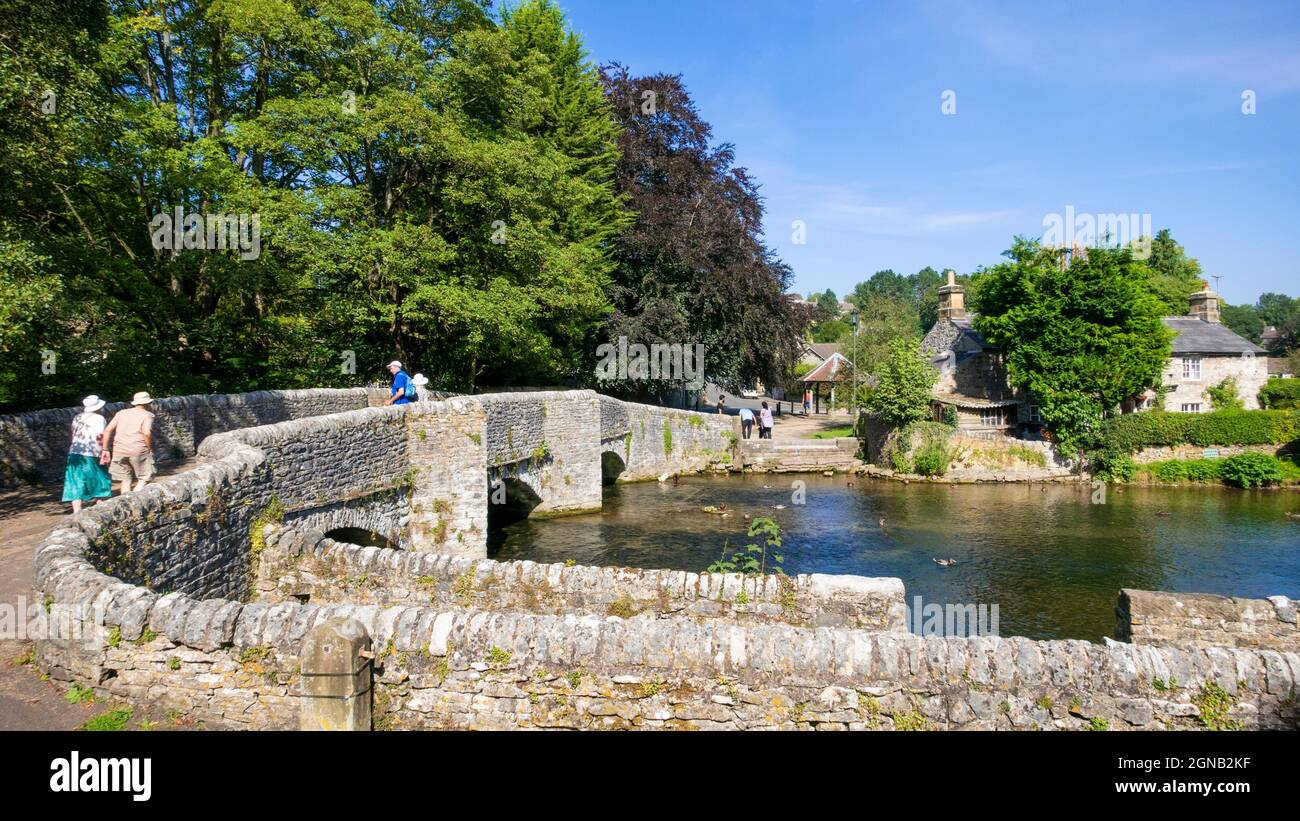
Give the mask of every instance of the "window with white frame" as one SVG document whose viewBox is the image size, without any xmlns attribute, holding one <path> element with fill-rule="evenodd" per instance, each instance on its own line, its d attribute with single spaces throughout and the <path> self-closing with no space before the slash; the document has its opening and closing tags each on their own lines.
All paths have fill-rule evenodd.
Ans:
<svg viewBox="0 0 1300 821">
<path fill-rule="evenodd" d="M 1036 405 L 1030 405 L 1028 412 L 1029 421 L 1034 424 L 1041 424 L 1043 420 L 1041 414 L 1039 407 Z"/>
<path fill-rule="evenodd" d="M 1181 412 L 1186 413 L 1201 413 L 1202 403 L 1183 403 L 1181 406 Z"/>
<path fill-rule="evenodd" d="M 981 425 L 988 427 L 999 427 L 1003 425 L 1003 408 L 986 408 L 981 410 Z"/>
<path fill-rule="evenodd" d="M 1201 357 L 1183 357 L 1182 360 L 1183 379 L 1197 380 L 1201 379 Z"/>
</svg>

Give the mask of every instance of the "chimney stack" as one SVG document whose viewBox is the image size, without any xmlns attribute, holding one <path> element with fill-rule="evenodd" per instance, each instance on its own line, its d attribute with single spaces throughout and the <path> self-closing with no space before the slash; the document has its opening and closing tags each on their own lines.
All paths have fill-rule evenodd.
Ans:
<svg viewBox="0 0 1300 821">
<path fill-rule="evenodd" d="M 939 288 L 938 292 L 939 298 L 939 319 L 963 319 L 966 315 L 964 304 L 964 288 L 956 282 L 955 273 L 949 269 L 947 273 L 947 284 Z"/>
<path fill-rule="evenodd" d="M 1219 325 L 1221 321 L 1218 295 L 1211 291 L 1207 282 L 1203 282 L 1201 290 L 1189 296 L 1189 315 Z"/>
</svg>

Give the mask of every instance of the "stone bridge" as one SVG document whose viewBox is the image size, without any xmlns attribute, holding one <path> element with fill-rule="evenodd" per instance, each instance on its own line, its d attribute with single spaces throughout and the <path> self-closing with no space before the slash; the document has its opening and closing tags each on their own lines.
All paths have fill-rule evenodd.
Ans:
<svg viewBox="0 0 1300 821">
<path fill-rule="evenodd" d="M 447 728 L 571 727 L 576 728 L 1040 729 L 1297 728 L 1300 670 L 1294 602 L 1165 604 L 1125 591 L 1121 643 L 911 635 L 900 616 L 905 594 L 901 580 L 846 577 L 751 578 L 738 575 L 495 562 L 484 558 L 490 495 L 504 485 L 542 514 L 597 508 L 601 482 L 726 463 L 735 443 L 734 419 L 635 405 L 576 391 L 464 397 L 400 407 L 370 407 L 216 433 L 202 441 L 197 467 L 91 507 L 51 531 L 34 552 L 36 662 L 54 681 L 82 683 L 104 697 L 160 706 L 220 728 L 295 727 L 310 699 L 304 683 L 312 630 L 340 622 L 373 646 L 374 727 Z M 319 531 L 367 523 L 390 528 L 398 549 L 342 544 Z M 1206 613 L 1229 625 L 1180 643 Z"/>
</svg>

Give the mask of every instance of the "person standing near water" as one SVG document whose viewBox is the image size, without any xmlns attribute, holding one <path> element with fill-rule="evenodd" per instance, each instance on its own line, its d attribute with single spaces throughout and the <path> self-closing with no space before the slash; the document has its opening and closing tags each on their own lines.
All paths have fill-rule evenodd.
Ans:
<svg viewBox="0 0 1300 821">
<path fill-rule="evenodd" d="M 717 404 L 717 413 L 721 415 L 725 414 L 725 395 L 720 395 Z"/>
<path fill-rule="evenodd" d="M 774 424 L 772 412 L 766 401 L 762 401 L 762 408 L 759 413 L 760 439 L 764 438 L 771 439 Z"/>
<path fill-rule="evenodd" d="M 72 420 L 71 439 L 66 466 L 62 501 L 71 502 L 73 514 L 81 513 L 83 502 L 111 496 L 111 480 L 107 471 L 100 463 L 103 450 L 102 438 L 108 422 L 99 411 L 107 404 L 95 394 L 83 398 L 83 411 Z"/>
<path fill-rule="evenodd" d="M 742 438 L 747 440 L 751 438 L 751 434 L 755 419 L 753 411 L 746 407 L 742 407 L 739 412 L 742 431 Z"/>
</svg>

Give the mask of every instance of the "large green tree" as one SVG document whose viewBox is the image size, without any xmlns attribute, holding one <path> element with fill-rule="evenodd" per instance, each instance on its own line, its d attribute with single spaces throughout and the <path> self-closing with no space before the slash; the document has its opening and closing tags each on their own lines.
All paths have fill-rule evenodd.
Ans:
<svg viewBox="0 0 1300 821">
<path fill-rule="evenodd" d="M 1158 385 L 1161 370 L 1170 353 L 1172 334 L 1161 322 L 1163 307 L 1151 291 L 1149 267 L 1134 259 L 1129 249 L 1093 248 L 1064 266 L 1058 251 L 1018 237 L 1001 264 L 991 267 L 982 277 L 977 328 L 1003 355 L 1010 383 L 1033 396 L 1047 422 L 1067 449 L 1077 445 L 1081 434 L 1120 406 L 1121 402 Z"/>
<path fill-rule="evenodd" d="M 628 221 L 613 186 L 618 132 L 595 71 L 552 1 L 530 0 L 493 17 L 487 0 L 319 0 L 310 4 L 289 0 L 119 0 L 5 7 L 0 40 L 0 292 L 0 406 L 29 407 L 68 402 L 91 390 L 116 398 L 142 388 L 161 393 L 336 384 L 382 377 L 382 364 L 396 355 L 429 374 L 439 387 L 467 389 L 483 383 L 550 382 L 579 372 L 593 330 L 609 311 L 610 240 Z M 260 254 L 159 248 L 150 220 L 179 208 L 183 214 L 241 214 L 260 219 Z M 55 373 L 41 373 L 41 351 L 54 352 Z M 347 350 L 355 353 L 358 374 L 343 373 Z"/>
<path fill-rule="evenodd" d="M 614 310 L 601 332 L 603 342 L 625 336 L 633 343 L 703 344 L 707 377 L 730 388 L 759 379 L 776 385 L 792 370 L 810 314 L 785 295 L 793 273 L 765 244 L 762 226 L 763 208 L 757 185 L 745 169 L 736 165 L 733 145 L 713 143 L 711 126 L 702 118 L 679 76 L 661 74 L 637 78 L 617 64 L 602 70 L 606 94 L 622 128 L 619 143 L 622 155 L 616 171 L 617 187 L 637 216 L 634 223 L 615 237 L 611 252 L 616 263 L 610 295 Z M 641 385 L 621 386 L 636 393 Z"/>
</svg>

